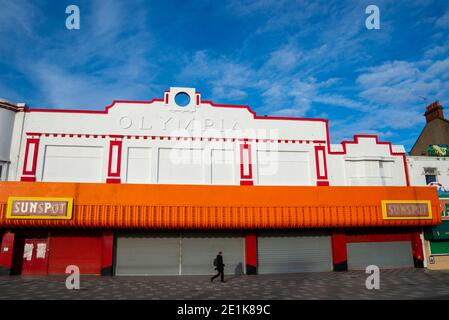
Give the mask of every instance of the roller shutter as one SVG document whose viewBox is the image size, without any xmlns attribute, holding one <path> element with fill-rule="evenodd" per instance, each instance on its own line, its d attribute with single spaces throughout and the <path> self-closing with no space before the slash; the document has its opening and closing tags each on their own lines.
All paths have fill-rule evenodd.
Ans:
<svg viewBox="0 0 449 320">
<path fill-rule="evenodd" d="M 92 274 L 99 275 L 101 271 L 102 243 L 102 236 L 101 232 L 81 232 L 55 231 L 50 234 L 49 255 L 48 274 L 65 274 L 67 266 L 72 265 L 79 266 L 81 274 Z"/>
<path fill-rule="evenodd" d="M 228 236 L 207 234 L 209 235 L 201 234 L 196 235 L 192 234 L 185 234 L 182 239 L 182 275 L 208 275 L 214 273 L 213 260 L 219 251 L 223 252 L 225 267 L 225 274 L 232 275 L 239 275 L 244 273 L 244 237 L 230 235 Z"/>
<path fill-rule="evenodd" d="M 154 235 L 147 233 L 123 233 L 118 235 L 117 239 L 116 256 L 116 264 L 115 275 L 179 275 L 179 246 L 180 240 L 178 234 L 158 234 Z"/>
<path fill-rule="evenodd" d="M 137 233 L 128 232 L 117 235 L 115 273 L 117 275 L 210 275 L 214 273 L 213 260 L 219 251 L 223 252 L 225 267 L 225 274 L 232 275 L 244 273 L 244 238 L 238 235 L 226 234 L 186 233 L 169 233 L 152 234 L 147 232 Z"/>
<path fill-rule="evenodd" d="M 303 234 L 299 235 L 291 234 L 261 234 L 258 238 L 258 271 L 260 274 L 279 273 L 314 272 L 331 271 L 332 265 L 331 254 L 331 245 L 330 236 L 323 234 Z"/>
<path fill-rule="evenodd" d="M 393 242 L 374 242 L 352 243 L 347 243 L 348 268 L 354 270 L 364 270 L 369 265 L 376 265 L 380 268 L 388 269 L 395 268 L 404 268 L 413 267 L 414 263 L 413 264 L 412 246 L 410 241 L 397 241 Z"/>
</svg>

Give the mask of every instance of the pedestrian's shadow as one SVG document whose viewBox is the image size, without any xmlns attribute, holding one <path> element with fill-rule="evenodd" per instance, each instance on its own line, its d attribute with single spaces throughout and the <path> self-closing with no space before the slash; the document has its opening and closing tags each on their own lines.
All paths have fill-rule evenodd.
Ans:
<svg viewBox="0 0 449 320">
<path fill-rule="evenodd" d="M 234 271 L 233 276 L 227 278 L 227 281 L 230 281 L 237 278 L 241 277 L 243 274 L 244 276 L 243 265 L 244 264 L 240 263 L 235 267 Z"/>
</svg>

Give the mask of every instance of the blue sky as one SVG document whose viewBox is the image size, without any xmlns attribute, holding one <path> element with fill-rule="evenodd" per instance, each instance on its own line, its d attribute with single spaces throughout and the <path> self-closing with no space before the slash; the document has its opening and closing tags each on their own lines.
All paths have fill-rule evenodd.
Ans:
<svg viewBox="0 0 449 320">
<path fill-rule="evenodd" d="M 382 1 L 300 1 L 267 0 L 237 1 L 121 1 L 117 0 L 51 1 L 0 0 L 0 96 L 17 102 L 26 102 L 30 107 L 102 109 L 116 99 L 145 100 L 162 97 L 162 92 L 172 86 L 196 87 L 205 99 L 220 103 L 248 104 L 259 114 L 329 118 L 332 144 L 351 137 L 356 133 L 378 134 L 382 140 L 405 145 L 408 151 L 424 126 L 423 108 L 434 99 L 439 99 L 444 106 L 449 106 L 449 0 Z M 368 30 L 365 26 L 365 9 L 370 3 L 380 7 L 381 30 Z M 66 6 L 76 4 L 81 12 L 81 30 L 65 29 Z"/>
</svg>

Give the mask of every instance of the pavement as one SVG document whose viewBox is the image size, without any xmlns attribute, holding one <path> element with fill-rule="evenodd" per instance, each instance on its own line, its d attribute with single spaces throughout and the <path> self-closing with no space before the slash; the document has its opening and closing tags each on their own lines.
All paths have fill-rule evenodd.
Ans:
<svg viewBox="0 0 449 320">
<path fill-rule="evenodd" d="M 311 299 L 449 299 L 449 271 L 432 271 L 420 269 L 401 269 L 399 270 L 384 270 L 380 272 L 380 288 L 371 290 L 366 289 L 365 281 L 369 275 L 361 271 L 314 273 L 259 275 L 228 277 L 225 283 L 216 282 L 211 283 L 208 276 L 151 276 L 147 277 L 123 276 L 110 277 L 90 276 L 81 276 L 79 290 L 69 290 L 65 287 L 65 276 L 36 277 L 0 276 L 0 300 L 15 299 L 19 300 L 42 299 L 61 299 L 65 300 L 78 299 L 110 299 L 117 300 L 140 299 L 151 300 L 210 299 L 214 300 L 241 299 L 267 300 L 282 299 L 288 300 Z"/>
</svg>

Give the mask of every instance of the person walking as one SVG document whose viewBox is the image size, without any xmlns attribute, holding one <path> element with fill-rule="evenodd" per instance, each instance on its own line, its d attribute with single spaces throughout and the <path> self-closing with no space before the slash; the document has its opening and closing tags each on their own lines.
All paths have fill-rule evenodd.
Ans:
<svg viewBox="0 0 449 320">
<path fill-rule="evenodd" d="M 214 261 L 215 270 L 217 271 L 217 274 L 211 278 L 211 282 L 213 282 L 214 279 L 220 276 L 221 276 L 221 282 L 225 282 L 224 279 L 224 266 L 222 252 L 220 251 L 216 257 Z"/>
</svg>

